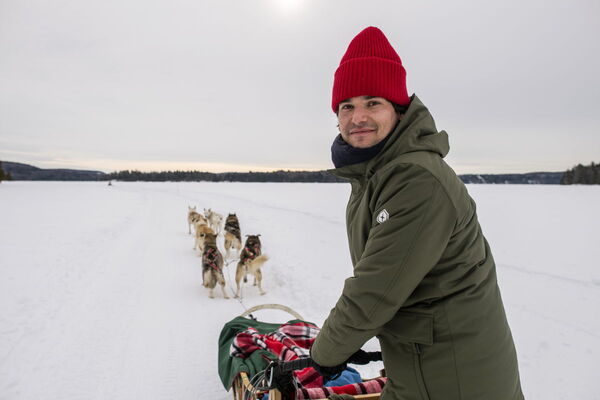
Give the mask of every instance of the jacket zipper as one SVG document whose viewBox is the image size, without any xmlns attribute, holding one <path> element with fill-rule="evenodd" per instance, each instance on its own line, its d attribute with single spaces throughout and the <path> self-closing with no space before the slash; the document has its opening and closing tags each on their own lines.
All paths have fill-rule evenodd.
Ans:
<svg viewBox="0 0 600 400">
<path fill-rule="evenodd" d="M 425 400 L 429 400 L 429 395 L 425 383 L 422 367 L 422 354 L 421 345 L 417 343 L 413 343 L 414 349 L 414 364 L 417 382 L 417 384 L 421 393 L 421 397 Z"/>
</svg>

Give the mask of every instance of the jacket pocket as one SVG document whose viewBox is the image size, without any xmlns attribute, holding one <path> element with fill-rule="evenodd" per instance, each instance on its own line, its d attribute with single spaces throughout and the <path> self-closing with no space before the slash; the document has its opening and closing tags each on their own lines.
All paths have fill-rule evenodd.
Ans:
<svg viewBox="0 0 600 400">
<path fill-rule="evenodd" d="M 417 343 L 413 343 L 414 354 L 413 357 L 414 363 L 414 367 L 417 383 L 422 399 L 426 400 L 430 399 L 427 388 L 425 382 L 422 365 L 422 349 L 421 345 Z"/>
<path fill-rule="evenodd" d="M 433 315 L 427 314 L 400 311 L 396 314 L 393 319 L 384 326 L 384 330 L 388 332 L 398 340 L 403 343 L 419 344 L 424 345 L 433 345 L 433 340 L 434 322 Z"/>
<path fill-rule="evenodd" d="M 434 318 L 431 314 L 407 312 L 402 311 L 397 313 L 392 320 L 387 323 L 384 327 L 384 334 L 389 340 L 387 343 L 392 347 L 391 351 L 397 355 L 403 352 L 403 366 L 399 363 L 389 367 L 400 369 L 403 379 L 403 383 L 410 394 L 404 396 L 411 398 L 419 398 L 423 400 L 429 400 L 429 396 L 423 369 L 423 352 L 428 350 L 428 346 L 434 345 Z M 412 363 L 412 368 L 409 367 L 410 363 Z M 386 358 L 384 353 L 384 364 Z"/>
</svg>

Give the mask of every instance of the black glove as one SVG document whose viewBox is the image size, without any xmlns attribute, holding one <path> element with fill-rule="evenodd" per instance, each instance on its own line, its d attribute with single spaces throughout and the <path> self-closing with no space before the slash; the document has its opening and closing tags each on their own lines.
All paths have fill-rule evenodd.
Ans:
<svg viewBox="0 0 600 400">
<path fill-rule="evenodd" d="M 373 361 L 379 361 L 382 359 L 381 352 L 367 352 L 361 349 L 360 349 L 348 358 L 347 363 L 362 365 L 366 365 Z"/>
<path fill-rule="evenodd" d="M 323 379 L 327 381 L 338 378 L 341 374 L 347 367 L 346 363 L 334 366 L 328 367 L 322 366 L 318 364 L 313 360 L 313 367 L 323 378 Z"/>
<path fill-rule="evenodd" d="M 295 385 L 294 387 L 292 372 L 290 371 L 286 373 L 274 374 L 272 383 L 272 387 L 277 389 L 281 392 L 284 399 L 294 399 L 296 390 Z"/>
<path fill-rule="evenodd" d="M 366 365 L 373 361 L 378 361 L 382 360 L 381 352 L 367 352 L 361 349 L 360 349 L 350 356 L 347 361 L 339 365 L 331 367 L 326 367 L 318 365 L 314 360 L 312 361 L 314 369 L 326 380 L 330 380 L 335 379 L 347 368 L 347 363 L 362 365 Z"/>
</svg>

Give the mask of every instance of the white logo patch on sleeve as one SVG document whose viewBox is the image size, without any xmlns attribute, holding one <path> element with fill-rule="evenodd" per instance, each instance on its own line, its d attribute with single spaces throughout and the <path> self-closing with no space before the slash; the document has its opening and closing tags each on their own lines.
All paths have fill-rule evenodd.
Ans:
<svg viewBox="0 0 600 400">
<path fill-rule="evenodd" d="M 389 219 L 389 214 L 386 209 L 384 209 L 378 214 L 376 219 L 379 224 L 381 224 L 385 222 Z"/>
</svg>

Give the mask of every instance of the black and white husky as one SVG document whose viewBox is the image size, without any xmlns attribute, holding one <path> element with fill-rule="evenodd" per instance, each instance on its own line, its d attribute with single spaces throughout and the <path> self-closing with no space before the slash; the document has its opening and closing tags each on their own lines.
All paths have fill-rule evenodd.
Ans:
<svg viewBox="0 0 600 400">
<path fill-rule="evenodd" d="M 238 219 L 235 213 L 233 214 L 229 214 L 226 220 L 224 228 L 224 244 L 226 253 L 225 257 L 228 259 L 230 256 L 230 252 L 232 248 L 236 250 L 236 255 L 238 255 L 240 251 L 242 246 L 241 237 L 241 232 Z"/>
</svg>

